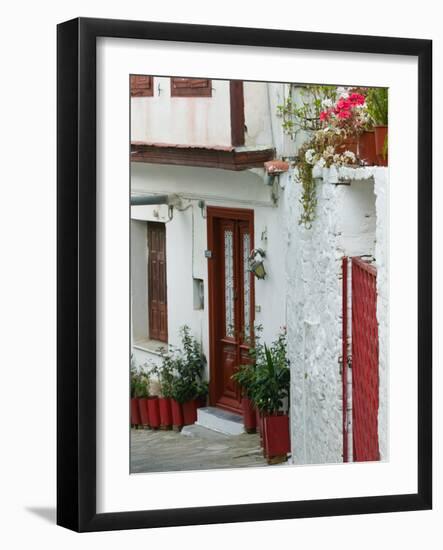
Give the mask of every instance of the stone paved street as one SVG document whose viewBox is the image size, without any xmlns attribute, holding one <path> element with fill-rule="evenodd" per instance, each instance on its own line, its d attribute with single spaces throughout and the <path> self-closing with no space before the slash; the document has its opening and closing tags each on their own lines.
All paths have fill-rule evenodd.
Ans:
<svg viewBox="0 0 443 550">
<path fill-rule="evenodd" d="M 259 436 L 255 434 L 244 434 L 232 436 L 225 435 L 195 425 L 185 427 L 182 433 L 168 431 L 135 429 L 131 430 L 131 473 L 209 469 L 265 466 L 266 462 L 259 444 Z"/>
</svg>

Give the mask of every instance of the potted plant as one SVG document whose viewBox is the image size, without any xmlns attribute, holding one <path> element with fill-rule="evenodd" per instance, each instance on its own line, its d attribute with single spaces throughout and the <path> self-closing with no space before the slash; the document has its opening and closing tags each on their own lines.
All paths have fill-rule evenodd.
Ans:
<svg viewBox="0 0 443 550">
<path fill-rule="evenodd" d="M 367 122 L 367 114 L 364 95 L 352 90 L 346 91 L 334 86 L 303 86 L 298 93 L 299 97 L 295 99 L 290 95 L 283 105 L 278 106 L 277 114 L 283 118 L 283 130 L 294 138 L 299 131 L 304 131 L 305 140 L 297 152 L 295 163 L 297 170 L 297 178 L 302 186 L 302 192 L 300 200 L 302 207 L 299 223 L 310 229 L 315 219 L 317 202 L 316 193 L 316 183 L 313 176 L 314 165 L 318 164 L 323 167 L 353 165 L 357 164 L 358 137 Z"/>
<path fill-rule="evenodd" d="M 160 429 L 164 430 L 168 430 L 172 428 L 172 414 L 171 403 L 174 377 L 173 372 L 173 364 L 168 355 L 162 352 L 162 362 L 160 366 L 153 368 L 158 377 L 159 387 L 159 395 L 158 399 L 160 420 Z"/>
<path fill-rule="evenodd" d="M 150 427 L 149 412 L 148 408 L 149 392 L 150 380 L 148 371 L 144 368 L 140 368 L 138 372 L 138 382 L 136 391 L 139 410 L 140 419 L 140 423 L 146 428 Z"/>
<path fill-rule="evenodd" d="M 367 107 L 370 118 L 374 126 L 375 134 L 375 147 L 377 156 L 379 160 L 379 164 L 386 167 L 388 163 L 388 88 L 369 88 L 367 95 Z"/>
<path fill-rule="evenodd" d="M 159 384 L 157 380 L 152 380 L 149 386 L 149 393 L 146 400 L 147 404 L 148 411 L 149 417 L 149 425 L 153 430 L 160 428 L 160 421 L 159 398 L 158 396 L 159 392 Z"/>
<path fill-rule="evenodd" d="M 189 327 L 185 325 L 180 329 L 181 341 L 181 347 L 174 347 L 170 346 L 168 352 L 164 353 L 164 361 L 170 365 L 172 374 L 171 387 L 171 404 L 174 429 L 179 429 L 183 425 L 193 424 L 197 419 L 197 410 L 198 402 L 204 398 L 207 392 L 207 385 L 203 378 L 205 359 L 202 353 L 200 344 L 191 334 Z"/>
<path fill-rule="evenodd" d="M 256 433 L 257 425 L 257 412 L 254 401 L 254 392 L 255 372 L 256 368 L 255 363 L 255 355 L 254 357 L 255 348 L 251 347 L 249 353 L 251 357 L 251 361 L 248 363 L 240 365 L 237 371 L 232 375 L 232 379 L 241 386 L 242 396 L 242 405 L 244 428 L 247 433 Z"/>
<path fill-rule="evenodd" d="M 131 408 L 131 426 L 137 428 L 141 423 L 138 399 L 139 374 L 134 361 L 131 357 L 130 382 Z"/>
<path fill-rule="evenodd" d="M 262 416 L 263 420 L 262 429 L 263 429 L 264 451 L 269 463 L 273 464 L 287 460 L 287 455 L 290 451 L 289 420 L 287 406 L 289 395 L 290 373 L 286 350 L 286 332 L 282 330 L 277 339 L 269 347 L 265 344 L 256 348 L 256 363 L 255 378 L 253 390 L 254 401 Z"/>
</svg>

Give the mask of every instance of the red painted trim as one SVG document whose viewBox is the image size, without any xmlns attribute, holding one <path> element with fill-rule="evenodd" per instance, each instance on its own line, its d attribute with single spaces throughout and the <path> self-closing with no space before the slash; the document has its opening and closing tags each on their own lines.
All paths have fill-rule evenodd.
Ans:
<svg viewBox="0 0 443 550">
<path fill-rule="evenodd" d="M 353 263 L 356 264 L 362 269 L 366 271 L 370 274 L 376 276 L 377 274 L 377 270 L 375 266 L 370 264 L 366 261 L 359 257 L 353 257 L 352 260 Z"/>
<path fill-rule="evenodd" d="M 348 259 L 345 255 L 342 260 L 342 415 L 343 453 L 343 462 L 348 462 L 349 457 L 348 452 L 348 441 L 347 418 L 347 380 L 348 358 L 347 342 L 348 332 Z"/>
<path fill-rule="evenodd" d="M 233 146 L 243 146 L 245 143 L 245 124 L 244 101 L 244 92 L 243 81 L 239 80 L 230 80 L 230 104 L 231 126 L 231 142 Z"/>
<path fill-rule="evenodd" d="M 210 149 L 205 147 L 162 146 L 156 145 L 136 143 L 131 143 L 131 161 L 158 164 L 207 167 L 238 171 L 256 167 L 263 168 L 263 163 L 274 158 L 275 151 L 271 148 L 267 149 L 247 150 L 238 151 L 234 149 L 228 150 L 217 148 Z"/>
</svg>

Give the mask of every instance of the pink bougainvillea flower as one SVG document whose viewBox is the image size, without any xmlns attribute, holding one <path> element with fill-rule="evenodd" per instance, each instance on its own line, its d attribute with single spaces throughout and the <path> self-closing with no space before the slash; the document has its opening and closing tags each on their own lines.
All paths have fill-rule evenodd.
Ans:
<svg viewBox="0 0 443 550">
<path fill-rule="evenodd" d="M 349 101 L 353 104 L 351 105 L 363 105 L 365 102 L 365 96 L 361 95 L 363 94 L 355 93 L 351 93 L 349 97 Z"/>
<path fill-rule="evenodd" d="M 340 110 L 342 111 L 338 112 L 338 118 L 343 119 L 347 119 L 351 117 L 351 112 L 348 110 Z"/>
<path fill-rule="evenodd" d="M 320 121 L 324 121 L 328 120 L 329 116 L 329 111 L 322 111 L 320 114 L 319 119 L 320 117 Z"/>
<path fill-rule="evenodd" d="M 339 111 L 344 110 L 348 110 L 351 108 L 352 104 L 350 100 L 348 99 L 340 99 L 337 103 L 337 108 Z"/>
</svg>

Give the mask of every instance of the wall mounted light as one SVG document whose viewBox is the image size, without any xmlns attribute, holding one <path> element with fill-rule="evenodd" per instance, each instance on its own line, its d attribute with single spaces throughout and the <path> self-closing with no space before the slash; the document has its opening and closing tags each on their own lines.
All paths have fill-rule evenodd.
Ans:
<svg viewBox="0 0 443 550">
<path fill-rule="evenodd" d="M 249 271 L 253 273 L 258 279 L 264 279 L 266 275 L 264 264 L 264 259 L 266 255 L 264 250 L 260 248 L 252 250 L 249 256 Z"/>
</svg>

